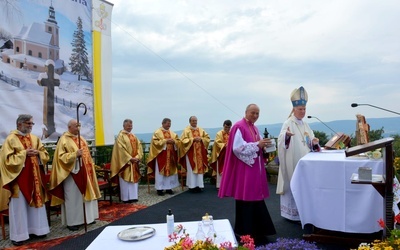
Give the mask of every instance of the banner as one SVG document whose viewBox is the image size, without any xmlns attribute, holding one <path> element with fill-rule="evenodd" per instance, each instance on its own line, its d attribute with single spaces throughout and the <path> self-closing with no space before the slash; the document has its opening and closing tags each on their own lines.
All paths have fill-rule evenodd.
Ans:
<svg viewBox="0 0 400 250">
<path fill-rule="evenodd" d="M 92 15 L 93 19 L 93 50 L 94 72 L 94 95 L 96 98 L 94 99 L 95 137 L 96 145 L 109 145 L 114 143 L 114 138 L 112 126 L 111 105 L 112 64 L 111 23 L 112 4 L 103 0 L 93 0 L 93 11 Z"/>
<path fill-rule="evenodd" d="M 43 0 L 19 0 L 10 5 L 8 1 L 0 1 L 0 110 L 1 114 L 0 129 L 0 145 L 11 131 L 16 129 L 16 120 L 19 114 L 31 114 L 35 123 L 32 133 L 42 138 L 43 142 L 55 142 L 64 132 L 68 130 L 67 125 L 71 119 L 78 119 L 81 124 L 81 135 L 88 140 L 99 139 L 100 145 L 107 143 L 113 143 L 113 136 L 108 135 L 105 131 L 112 133 L 111 124 L 111 66 L 111 62 L 98 70 L 93 68 L 102 57 L 104 52 L 111 60 L 111 36 L 108 28 L 108 40 L 104 38 L 105 43 L 99 45 L 93 41 L 97 36 L 91 33 L 96 21 L 92 21 L 92 9 L 92 1 L 78 0 L 61 1 Z M 99 58 L 93 58 L 93 52 L 96 46 L 100 46 Z M 109 17 L 108 22 L 111 16 L 111 9 L 106 9 Z M 107 36 L 102 30 L 101 36 Z"/>
</svg>

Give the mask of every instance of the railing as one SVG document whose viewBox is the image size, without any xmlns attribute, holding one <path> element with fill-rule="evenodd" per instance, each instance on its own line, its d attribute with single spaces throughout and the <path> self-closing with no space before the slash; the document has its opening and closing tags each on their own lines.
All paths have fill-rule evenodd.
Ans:
<svg viewBox="0 0 400 250">
<path fill-rule="evenodd" d="M 96 165 L 102 165 L 100 164 L 111 162 L 112 151 L 113 145 L 97 146 L 94 145 L 94 141 L 92 140 L 88 140 L 88 145 L 91 152 L 92 157 Z M 50 143 L 46 143 L 45 146 L 50 155 L 50 160 L 47 165 L 52 165 L 52 161 L 56 145 L 56 144 L 57 143 L 54 142 Z M 142 142 L 142 145 L 144 156 L 142 159 L 142 164 L 146 164 L 147 157 L 150 149 L 150 143 L 146 143 Z"/>
<path fill-rule="evenodd" d="M 86 142 L 88 142 L 92 157 L 96 165 L 102 165 L 100 164 L 111 162 L 111 160 L 113 145 L 97 146 L 94 145 L 94 141 L 93 140 L 89 140 Z M 149 152 L 150 148 L 150 143 L 142 142 L 141 142 L 143 150 L 144 157 L 142 159 L 142 163 L 146 165 Z M 47 165 L 51 165 L 52 163 L 53 156 L 56 145 L 55 141 L 54 143 L 46 143 L 45 146 L 50 155 L 50 160 Z M 210 155 L 211 153 L 211 147 L 212 149 L 211 145 L 208 150 Z M 210 141 L 213 142 L 213 140 Z M 209 144 L 212 145 L 212 143 Z"/>
<path fill-rule="evenodd" d="M 6 76 L 5 74 L 1 72 L 0 75 L 0 80 L 2 80 L 11 85 L 19 88 L 20 86 L 20 81 Z"/>
<path fill-rule="evenodd" d="M 63 98 L 61 98 L 57 96 L 55 96 L 55 103 L 59 104 L 65 107 L 73 108 L 75 109 L 78 105 L 80 103 L 74 102 L 71 100 L 67 100 Z M 93 108 L 90 106 L 86 107 L 90 110 Z"/>
</svg>

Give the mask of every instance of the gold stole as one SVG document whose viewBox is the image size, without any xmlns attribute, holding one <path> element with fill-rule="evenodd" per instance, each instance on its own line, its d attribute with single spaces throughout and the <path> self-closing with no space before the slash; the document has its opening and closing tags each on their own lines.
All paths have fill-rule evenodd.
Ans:
<svg viewBox="0 0 400 250">
<path fill-rule="evenodd" d="M 203 163 L 205 159 L 203 161 L 202 148 L 203 150 L 203 145 L 201 141 L 194 141 L 192 145 L 193 147 L 193 163 L 191 160 L 191 162 L 193 173 L 200 174 L 204 173 L 205 172 L 205 168 Z M 194 129 L 191 129 L 192 134 L 193 138 L 197 137 L 201 137 L 200 132 L 198 128 Z"/>
<path fill-rule="evenodd" d="M 17 178 L 17 182 L 20 189 L 22 193 L 23 193 L 29 204 L 29 206 L 38 208 L 43 206 L 44 202 L 42 197 L 44 197 L 44 193 L 41 187 L 40 169 L 38 159 L 38 157 L 31 157 L 27 156 L 25 162 L 25 166 L 22 170 L 20 174 Z M 17 135 L 17 136 L 25 149 L 32 148 L 32 144 L 30 135 L 29 134 L 25 136 Z M 31 181 L 33 181 L 33 187 L 32 185 Z"/>
<path fill-rule="evenodd" d="M 229 133 L 225 132 L 225 131 L 222 132 L 223 136 L 223 140 L 226 145 L 228 142 L 229 137 Z"/>
<path fill-rule="evenodd" d="M 128 135 L 132 149 L 131 156 L 134 158 L 138 153 L 137 143 L 137 139 L 133 134 L 129 133 Z M 133 182 L 136 183 L 140 180 L 141 177 L 139 169 L 139 164 L 137 163 L 132 163 L 131 166 L 131 171 L 133 175 Z"/>
<path fill-rule="evenodd" d="M 95 180 L 93 180 L 93 168 L 91 160 L 91 155 L 88 147 L 84 140 L 83 140 L 79 137 L 72 137 L 73 140 L 78 147 L 79 149 L 79 141 L 82 151 L 82 156 L 81 156 L 83 167 L 85 168 L 86 172 L 86 178 L 87 176 L 92 184 L 93 184 Z"/>
<path fill-rule="evenodd" d="M 224 141 L 225 145 L 221 150 L 218 159 L 218 174 L 222 174 L 224 167 L 224 162 L 226 151 L 226 146 L 228 142 L 229 137 L 229 133 L 222 131 L 223 143 Z"/>
<path fill-rule="evenodd" d="M 167 177 L 177 173 L 176 162 L 176 158 L 175 153 L 174 144 L 167 143 L 165 153 L 161 152 L 162 156 L 161 154 L 157 159 L 159 166 L 160 174 Z M 170 139 L 172 138 L 169 130 L 163 130 L 162 132 L 165 139 Z"/>
</svg>

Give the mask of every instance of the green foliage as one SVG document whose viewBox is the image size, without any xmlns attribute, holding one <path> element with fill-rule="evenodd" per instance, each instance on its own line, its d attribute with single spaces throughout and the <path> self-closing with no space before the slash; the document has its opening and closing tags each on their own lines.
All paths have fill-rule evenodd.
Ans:
<svg viewBox="0 0 400 250">
<path fill-rule="evenodd" d="M 369 140 L 370 142 L 378 140 L 383 138 L 384 130 L 383 126 L 381 129 L 374 130 L 370 130 L 368 134 L 369 138 Z"/>
<path fill-rule="evenodd" d="M 326 133 L 321 131 L 315 130 L 314 132 L 314 136 L 319 139 L 319 143 L 322 147 L 323 146 L 329 141 L 329 139 Z"/>
<path fill-rule="evenodd" d="M 49 154 L 49 162 L 46 164 L 52 165 L 52 161 L 54 156 L 55 149 L 52 147 L 48 148 L 46 148 L 46 149 Z"/>
<path fill-rule="evenodd" d="M 149 151 L 150 143 L 147 143 L 142 140 L 140 140 L 141 145 L 142 143 L 143 155 L 142 162 L 143 164 L 147 164 L 147 160 L 149 153 Z"/>
<path fill-rule="evenodd" d="M 383 127 L 380 129 L 374 130 L 370 130 L 368 134 L 369 140 L 371 142 L 378 140 L 383 138 L 384 131 L 384 127 Z M 357 144 L 356 137 L 352 135 L 351 136 L 351 146 L 356 146 Z"/>
<path fill-rule="evenodd" d="M 394 152 L 395 156 L 396 157 L 400 157 L 400 136 L 399 134 L 395 134 L 390 136 L 393 138 L 394 138 L 393 148 L 395 153 Z"/>
<path fill-rule="evenodd" d="M 113 148 L 113 145 L 107 145 L 105 146 L 96 146 L 95 149 L 95 157 L 93 157 L 95 164 L 100 166 L 102 164 L 107 163 L 111 161 L 111 157 Z"/>
<path fill-rule="evenodd" d="M 384 128 L 382 127 L 381 129 L 373 130 L 370 131 L 368 135 L 369 135 L 369 140 L 370 142 L 378 140 L 384 138 L 383 136 L 384 132 Z M 393 147 L 395 157 L 400 157 L 400 135 L 398 134 L 392 134 L 394 135 L 390 135 L 390 137 L 394 138 Z"/>
<path fill-rule="evenodd" d="M 352 134 L 350 136 L 351 140 L 350 145 L 352 147 L 357 145 L 356 136 Z"/>
</svg>

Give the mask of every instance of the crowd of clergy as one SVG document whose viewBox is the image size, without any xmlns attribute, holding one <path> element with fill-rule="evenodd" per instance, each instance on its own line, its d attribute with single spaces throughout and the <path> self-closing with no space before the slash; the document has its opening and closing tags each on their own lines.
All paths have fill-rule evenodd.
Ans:
<svg viewBox="0 0 400 250">
<path fill-rule="evenodd" d="M 219 188 L 219 197 L 235 197 L 236 217 L 235 233 L 239 235 L 250 234 L 262 242 L 265 235 L 275 234 L 275 230 L 264 202 L 269 195 L 265 170 L 265 149 L 271 146 L 272 139 L 262 137 L 254 123 L 258 120 L 260 110 L 256 104 L 251 104 L 246 107 L 244 118 L 233 125 L 230 120 L 224 120 L 222 129 L 217 133 L 209 154 L 210 136 L 206 131 L 197 125 L 198 121 L 196 116 L 189 117 L 189 124 L 179 136 L 171 130 L 171 119 L 164 118 L 152 137 L 146 161 L 146 175 L 154 175 L 156 195 L 174 194 L 173 189 L 179 186 L 178 171 L 186 176 L 186 185 L 192 193 L 204 192 L 204 175 L 211 172 L 216 180 L 216 188 Z M 9 233 L 11 242 L 17 246 L 24 245 L 29 238 L 45 237 L 50 231 L 45 204 L 49 201 L 51 206 L 60 206 L 62 224 L 72 231 L 79 230 L 82 225 L 94 223 L 99 216 L 97 200 L 101 197 L 95 167 L 87 141 L 80 134 L 80 123 L 73 118 L 68 122 L 66 131 L 59 139 L 56 145 L 50 174 L 46 173 L 45 168 L 50 156 L 39 138 L 31 133 L 34 124 L 32 115 L 22 114 L 16 119 L 16 129 L 11 132 L 3 143 L 0 153 L 0 212 L 8 208 L 9 216 Z M 307 153 L 318 148 L 318 142 L 308 124 L 302 120 L 305 114 L 308 97 L 305 88 L 301 87 L 292 91 L 291 98 L 293 108 L 288 120 L 284 122 L 278 140 L 278 153 L 280 160 L 277 193 L 281 195 L 281 216 L 291 220 L 299 220 L 296 206 L 289 186 L 296 162 Z M 132 119 L 125 119 L 113 145 L 110 168 L 112 180 L 119 182 L 120 198 L 124 203 L 134 203 L 138 201 L 138 185 L 142 176 L 140 169 L 144 161 L 144 154 L 141 142 L 132 132 L 133 124 Z"/>
</svg>

